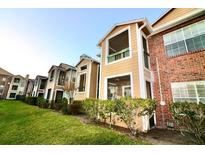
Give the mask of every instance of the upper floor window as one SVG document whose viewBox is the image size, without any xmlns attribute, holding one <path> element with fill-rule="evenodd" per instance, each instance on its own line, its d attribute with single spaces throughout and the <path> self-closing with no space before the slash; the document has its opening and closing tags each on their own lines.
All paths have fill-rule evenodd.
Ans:
<svg viewBox="0 0 205 154">
<path fill-rule="evenodd" d="M 12 90 L 17 90 L 18 88 L 18 86 L 17 85 L 13 85 L 12 88 Z"/>
<path fill-rule="evenodd" d="M 47 79 L 41 79 L 40 88 L 41 89 L 45 89 L 46 85 Z"/>
<path fill-rule="evenodd" d="M 203 21 L 198 22 L 180 29 L 173 32 L 167 34 L 163 36 L 164 44 L 164 45 L 166 49 L 166 53 L 168 57 L 171 57 L 183 54 L 189 52 L 193 52 L 201 49 L 205 49 L 205 20 L 201 20 Z"/>
<path fill-rule="evenodd" d="M 2 81 L 6 81 L 6 77 L 5 79 L 3 76 Z"/>
<path fill-rule="evenodd" d="M 86 81 L 86 74 L 82 74 L 80 75 L 79 88 L 79 92 L 84 92 L 85 91 Z"/>
<path fill-rule="evenodd" d="M 80 68 L 81 70 L 82 71 L 87 69 L 87 65 L 85 65 Z"/>
<path fill-rule="evenodd" d="M 172 90 L 172 94 L 174 102 L 194 102 L 198 103 L 200 102 L 205 103 L 205 81 L 194 81 L 192 82 L 183 82 L 171 83 Z"/>
<path fill-rule="evenodd" d="M 64 85 L 65 84 L 65 80 L 66 74 L 64 71 L 60 71 L 59 75 L 58 84 L 59 85 Z"/>
<path fill-rule="evenodd" d="M 129 45 L 129 35 L 128 30 L 127 30 L 123 32 L 118 35 L 113 37 L 108 40 L 108 54 L 107 59 L 108 63 L 122 59 L 130 56 Z"/>
<path fill-rule="evenodd" d="M 55 70 L 52 70 L 50 76 L 50 81 L 52 81 L 54 77 Z"/>
<path fill-rule="evenodd" d="M 142 37 L 142 41 L 144 53 L 144 65 L 148 70 L 149 68 L 149 63 L 150 59 L 147 46 L 147 41 L 144 37 L 143 35 Z"/>
<path fill-rule="evenodd" d="M 20 82 L 20 78 L 14 78 L 14 83 L 19 83 Z"/>
</svg>

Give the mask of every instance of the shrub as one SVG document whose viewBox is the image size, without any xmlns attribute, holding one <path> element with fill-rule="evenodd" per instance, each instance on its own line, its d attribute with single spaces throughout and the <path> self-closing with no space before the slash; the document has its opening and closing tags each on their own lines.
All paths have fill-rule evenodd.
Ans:
<svg viewBox="0 0 205 154">
<path fill-rule="evenodd" d="M 83 114 L 82 103 L 84 102 L 80 101 L 73 101 L 73 103 L 69 104 L 68 105 L 68 114 L 76 115 Z"/>
<path fill-rule="evenodd" d="M 37 105 L 41 108 L 48 108 L 49 107 L 49 103 L 46 101 L 47 100 L 42 97 L 38 97 L 37 100 Z"/>
<path fill-rule="evenodd" d="M 30 96 L 25 98 L 25 102 L 31 105 L 37 105 L 37 98 L 39 97 L 32 97 Z"/>
<path fill-rule="evenodd" d="M 100 114 L 99 113 L 99 104 L 100 100 L 94 99 L 86 99 L 83 103 L 83 108 L 86 113 L 91 120 L 95 122 L 97 122 L 99 119 Z"/>
<path fill-rule="evenodd" d="M 68 100 L 65 98 L 63 98 L 62 101 L 62 109 L 61 110 L 63 114 L 68 114 Z"/>
<path fill-rule="evenodd" d="M 25 97 L 26 99 L 25 95 L 17 95 L 16 98 L 16 100 L 19 100 L 25 102 Z"/>
<path fill-rule="evenodd" d="M 185 131 L 186 131 L 193 141 L 198 144 L 205 144 L 205 104 L 200 103 L 200 104 L 193 103 L 189 103 L 185 102 L 184 103 L 180 102 L 174 102 L 176 103 L 171 103 L 170 108 L 171 113 L 173 118 L 180 129 L 182 135 L 186 135 L 182 132 Z"/>
<path fill-rule="evenodd" d="M 138 99 L 124 98 L 120 98 L 122 99 L 110 100 L 105 100 L 87 99 L 85 100 L 83 106 L 89 118 L 94 121 L 97 122 L 101 119 L 105 119 L 109 118 L 110 122 L 110 126 L 112 126 L 113 122 L 112 120 L 114 115 L 118 116 L 120 120 L 121 120 L 125 123 L 132 134 L 135 135 L 137 134 L 136 121 L 136 117 L 139 116 L 143 116 L 147 115 L 148 116 L 152 116 L 153 113 L 156 108 L 156 102 L 155 100 L 147 99 Z"/>
</svg>

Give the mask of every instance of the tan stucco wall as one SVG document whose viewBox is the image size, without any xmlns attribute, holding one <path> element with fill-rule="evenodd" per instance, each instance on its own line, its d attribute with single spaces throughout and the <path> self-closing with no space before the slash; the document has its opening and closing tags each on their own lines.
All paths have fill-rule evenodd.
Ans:
<svg viewBox="0 0 205 154">
<path fill-rule="evenodd" d="M 176 8 L 172 10 L 161 19 L 159 21 L 153 25 L 153 28 L 155 28 L 164 24 L 166 24 L 166 23 L 176 19 L 182 16 L 187 14 L 188 13 L 193 12 L 191 11 L 196 10 L 196 8 Z"/>
<path fill-rule="evenodd" d="M 106 77 L 115 75 L 128 73 L 132 72 L 133 82 L 134 96 L 132 97 L 139 97 L 140 95 L 139 81 L 138 60 L 137 43 L 136 24 L 132 24 L 130 25 L 126 25 L 118 27 L 109 34 L 108 37 L 116 33 L 129 26 L 130 26 L 131 43 L 131 47 L 132 57 L 128 59 L 118 62 L 111 64 L 106 65 L 105 63 L 106 61 L 106 38 L 102 43 L 102 65 L 101 69 L 102 76 L 101 74 L 100 93 L 100 98 L 105 98 L 104 93 L 104 85 L 106 78 Z"/>
</svg>

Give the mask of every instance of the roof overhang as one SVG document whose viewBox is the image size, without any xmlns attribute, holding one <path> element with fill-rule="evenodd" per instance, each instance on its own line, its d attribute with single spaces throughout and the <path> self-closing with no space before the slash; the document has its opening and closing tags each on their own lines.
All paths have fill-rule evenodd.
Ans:
<svg viewBox="0 0 205 154">
<path fill-rule="evenodd" d="M 153 27 L 153 32 L 150 36 L 154 35 L 168 29 L 180 24 L 187 21 L 197 17 L 201 15 L 205 14 L 205 9 L 201 8 L 199 8 L 183 16 L 181 16 L 177 18 L 176 19 L 169 22 L 158 27 L 154 28 Z M 166 15 L 168 13 L 167 11 Z"/>
<path fill-rule="evenodd" d="M 150 32 L 152 32 L 152 29 L 147 19 L 146 18 L 142 18 L 140 19 L 132 20 L 125 22 L 118 23 L 112 26 L 111 28 L 103 37 L 98 43 L 97 46 L 100 47 L 100 45 L 103 41 L 104 40 L 105 40 L 108 35 L 116 28 L 120 26 L 131 24 L 136 23 L 142 22 L 145 23 L 146 21 L 147 25 L 147 26 Z"/>
</svg>

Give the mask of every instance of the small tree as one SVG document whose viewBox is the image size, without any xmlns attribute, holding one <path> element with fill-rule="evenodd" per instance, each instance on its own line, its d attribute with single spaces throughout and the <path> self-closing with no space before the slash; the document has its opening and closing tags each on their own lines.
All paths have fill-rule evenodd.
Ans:
<svg viewBox="0 0 205 154">
<path fill-rule="evenodd" d="M 76 90 L 75 87 L 75 83 L 71 81 L 69 82 L 65 82 L 64 89 L 65 92 L 69 93 L 70 97 L 69 103 L 70 101 L 70 103 L 74 100 L 72 100 L 74 97 L 74 91 Z"/>
<path fill-rule="evenodd" d="M 171 103 L 170 108 L 170 110 L 172 114 L 172 116 L 176 123 L 179 127 L 182 134 L 182 135 L 186 135 L 182 132 L 187 132 L 193 141 L 198 144 L 205 144 L 205 104 L 200 103 L 200 104 L 184 102 L 185 103 L 179 102 L 174 102 L 176 103 Z"/>
</svg>

